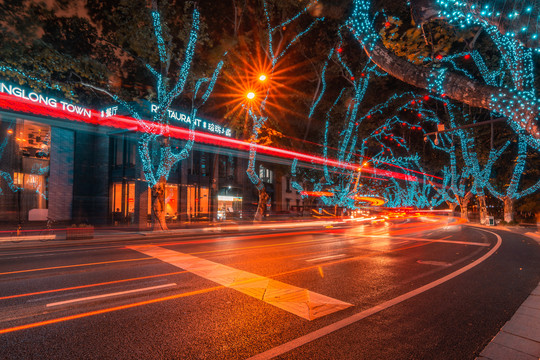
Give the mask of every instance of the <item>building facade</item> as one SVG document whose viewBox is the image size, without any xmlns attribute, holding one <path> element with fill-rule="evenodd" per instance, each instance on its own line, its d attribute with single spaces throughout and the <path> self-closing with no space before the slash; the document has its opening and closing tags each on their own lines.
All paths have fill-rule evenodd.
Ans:
<svg viewBox="0 0 540 360">
<path fill-rule="evenodd" d="M 138 148 L 140 132 L 135 125 L 137 121 L 115 114 L 112 110 L 96 111 L 35 93 L 4 83 L 0 83 L 0 222 L 14 223 L 52 220 L 69 223 L 87 223 L 97 225 L 127 225 L 139 228 L 149 227 L 151 194 L 143 173 Z M 165 209 L 167 221 L 173 224 L 202 221 L 222 221 L 252 219 L 257 206 L 258 194 L 246 175 L 250 144 L 229 137 L 226 129 L 197 118 L 199 125 L 196 141 L 188 158 L 176 164 L 170 174 L 165 191 Z M 257 156 L 257 169 L 270 197 L 269 209 L 273 212 L 291 212 L 299 209 L 301 198 L 290 186 L 290 182 L 280 169 L 290 166 L 291 159 L 263 153 Z M 178 124 L 172 135 L 173 145 L 180 149 L 185 145 L 188 134 L 185 124 Z M 175 115 L 185 122 L 185 116 Z"/>
</svg>

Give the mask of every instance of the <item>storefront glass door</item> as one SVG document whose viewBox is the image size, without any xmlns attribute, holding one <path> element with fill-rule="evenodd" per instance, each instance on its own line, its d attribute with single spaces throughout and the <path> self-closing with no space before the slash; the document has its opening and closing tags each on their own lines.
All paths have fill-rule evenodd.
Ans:
<svg viewBox="0 0 540 360">
<path fill-rule="evenodd" d="M 122 224 L 130 224 L 134 223 L 135 201 L 135 182 L 116 182 L 112 184 L 111 208 L 112 220 L 115 225 Z"/>
<path fill-rule="evenodd" d="M 195 185 L 188 185 L 187 190 L 187 207 L 188 219 L 192 221 L 205 221 L 209 220 L 209 189 L 206 187 L 202 187 Z"/>
</svg>

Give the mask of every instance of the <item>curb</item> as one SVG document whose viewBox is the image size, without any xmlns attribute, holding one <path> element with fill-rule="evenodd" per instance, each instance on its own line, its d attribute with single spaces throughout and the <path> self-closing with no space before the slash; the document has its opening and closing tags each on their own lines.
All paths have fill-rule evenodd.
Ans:
<svg viewBox="0 0 540 360">
<path fill-rule="evenodd" d="M 512 317 L 500 330 L 497 334 L 482 351 L 476 360 L 508 360 L 512 359 L 527 360 L 540 360 L 540 282 L 526 300 L 520 306 Z M 519 234 L 534 240 L 540 244 L 540 234 L 537 232 L 523 232 L 507 227 L 501 227 L 499 229 Z M 472 225 L 485 228 L 497 229 L 497 227 L 478 225 Z"/>
<path fill-rule="evenodd" d="M 536 360 L 540 359 L 540 282 L 528 298 L 522 304 L 510 320 L 503 326 L 499 332 L 484 349 L 476 359 L 481 360 L 507 360 L 511 359 Z"/>
<path fill-rule="evenodd" d="M 196 228 L 178 229 L 174 229 L 156 232 L 152 231 L 114 232 L 111 234 L 97 232 L 92 239 L 68 240 L 63 239 L 43 242 L 38 239 L 26 239 L 20 242 L 15 243 L 9 240 L 0 240 L 0 249 L 10 249 L 40 247 L 51 245 L 90 245 L 98 243 L 116 242 L 134 240 L 146 240 L 170 238 L 176 236 L 180 237 L 189 236 L 203 236 L 209 234 L 233 234 L 243 230 L 260 230 L 268 229 L 281 230 L 330 226 L 343 223 L 340 221 L 322 221 L 317 221 L 292 223 L 283 223 L 269 222 L 261 224 L 257 224 L 255 228 L 253 225 L 243 225 L 239 224 Z"/>
</svg>

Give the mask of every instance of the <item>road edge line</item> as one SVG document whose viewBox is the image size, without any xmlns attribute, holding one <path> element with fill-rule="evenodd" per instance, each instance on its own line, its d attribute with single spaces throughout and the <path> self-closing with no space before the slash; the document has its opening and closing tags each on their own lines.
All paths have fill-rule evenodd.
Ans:
<svg viewBox="0 0 540 360">
<path fill-rule="evenodd" d="M 460 275 L 482 263 L 497 251 L 502 243 L 502 238 L 497 233 L 481 229 L 478 230 L 487 232 L 496 236 L 497 242 L 493 248 L 481 257 L 470 264 L 463 267 L 441 278 L 402 295 L 382 303 L 371 308 L 358 313 L 317 330 L 253 356 L 246 360 L 255 360 L 270 359 L 295 349 L 345 327 L 381 311 L 391 307 L 444 283 Z"/>
</svg>

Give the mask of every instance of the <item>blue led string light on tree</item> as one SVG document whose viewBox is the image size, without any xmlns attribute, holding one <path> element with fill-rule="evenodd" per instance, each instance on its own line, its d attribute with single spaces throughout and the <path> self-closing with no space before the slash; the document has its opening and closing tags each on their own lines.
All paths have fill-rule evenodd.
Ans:
<svg viewBox="0 0 540 360">
<path fill-rule="evenodd" d="M 525 170 L 527 159 L 528 159 L 527 152 L 528 145 L 527 140 L 527 136 L 524 134 L 519 134 L 518 141 L 518 151 L 517 156 L 510 180 L 505 190 L 499 191 L 491 181 L 487 181 L 487 187 L 490 192 L 504 203 L 504 220 L 509 222 L 514 220 L 514 206 L 516 201 L 525 196 L 532 194 L 540 189 L 540 179 L 535 183 L 529 187 L 521 191 L 518 190 Z"/>
<path fill-rule="evenodd" d="M 248 177 L 258 190 L 259 199 L 254 221 L 259 221 L 263 220 L 269 198 L 263 182 L 255 171 L 257 143 L 260 131 L 268 118 L 266 114 L 266 103 L 270 95 L 271 87 L 268 87 L 265 95 L 258 105 L 256 110 L 253 103 L 248 104 L 247 110 L 248 114 L 253 121 L 252 132 L 250 139 L 250 148 L 248 164 L 246 171 Z M 276 26 L 272 26 L 271 15 L 269 11 L 267 1 L 263 1 L 263 8 L 267 25 L 267 32 L 266 30 L 267 40 L 266 48 L 271 65 L 268 76 L 271 78 L 277 67 L 278 60 L 284 56 L 290 48 L 295 44 L 319 22 L 324 21 L 324 18 L 316 18 L 303 30 L 296 35 L 282 50 L 276 50 L 273 39 L 274 33 L 301 17 L 302 15 L 307 13 L 309 9 L 317 3 L 317 1 L 312 2 L 292 17 Z"/>
<path fill-rule="evenodd" d="M 165 222 L 165 186 L 170 173 L 176 163 L 188 157 L 193 145 L 195 138 L 196 115 L 198 110 L 208 99 L 213 90 L 216 81 L 223 66 L 223 60 L 218 63 L 211 78 L 200 78 L 196 82 L 192 98 L 192 105 L 188 119 L 190 123 L 188 140 L 179 152 L 170 137 L 170 127 L 168 113 L 173 101 L 181 95 L 184 91 L 190 71 L 198 36 L 200 23 L 198 9 L 193 10 L 191 26 L 183 60 L 175 77 L 169 77 L 168 71 L 171 55 L 170 50 L 166 48 L 163 36 L 163 29 L 156 2 L 152 2 L 152 23 L 159 55 L 158 70 L 149 64 L 144 64 L 155 79 L 157 99 L 156 110 L 152 115 L 152 122 L 143 121 L 142 117 L 138 110 L 122 99 L 106 90 L 87 84 L 81 84 L 102 92 L 108 95 L 122 106 L 138 121 L 139 128 L 144 133 L 140 136 L 138 146 L 144 177 L 148 184 L 152 194 L 152 214 L 154 229 L 160 230 L 168 228 Z"/>
<path fill-rule="evenodd" d="M 442 18 L 461 27 L 480 25 L 486 30 L 505 59 L 505 68 L 512 75 L 514 84 L 518 84 L 527 89 L 498 87 L 488 87 L 475 80 L 468 80 L 453 73 L 446 75 L 447 80 L 442 80 L 438 87 L 440 94 L 446 93 L 450 97 L 473 106 L 489 109 L 505 116 L 514 130 L 525 129 L 531 138 L 527 141 L 537 149 L 540 149 L 540 132 L 537 115 L 540 111 L 537 98 L 525 90 L 531 89 L 532 77 L 534 70 L 530 48 L 536 51 L 539 49 L 538 44 L 523 46 L 521 38 L 511 31 L 505 33 L 495 25 L 493 21 L 489 22 L 489 12 L 474 11 L 467 7 L 468 3 L 451 0 L 438 0 L 434 3 L 439 5 L 444 9 L 437 14 L 428 18 Z M 383 45 L 374 29 L 370 16 L 370 10 L 371 0 L 355 0 L 353 4 L 353 11 L 347 23 L 352 33 L 375 63 L 399 78 L 403 78 L 411 84 L 430 90 L 435 85 L 433 81 L 438 78 L 438 70 L 433 68 L 421 67 L 410 64 L 404 59 L 395 59 L 389 51 Z M 395 62 L 402 64 L 399 68 L 406 68 L 408 74 L 416 73 L 420 76 L 409 76 L 400 72 Z M 463 85 L 444 88 L 446 82 Z M 525 25 L 521 31 L 527 33 L 531 28 Z M 432 8 L 421 10 L 428 13 Z M 464 86 L 468 88 L 466 92 L 461 90 Z M 432 79 L 432 84 L 425 80 Z M 388 61 L 391 57 L 393 61 Z"/>
</svg>

